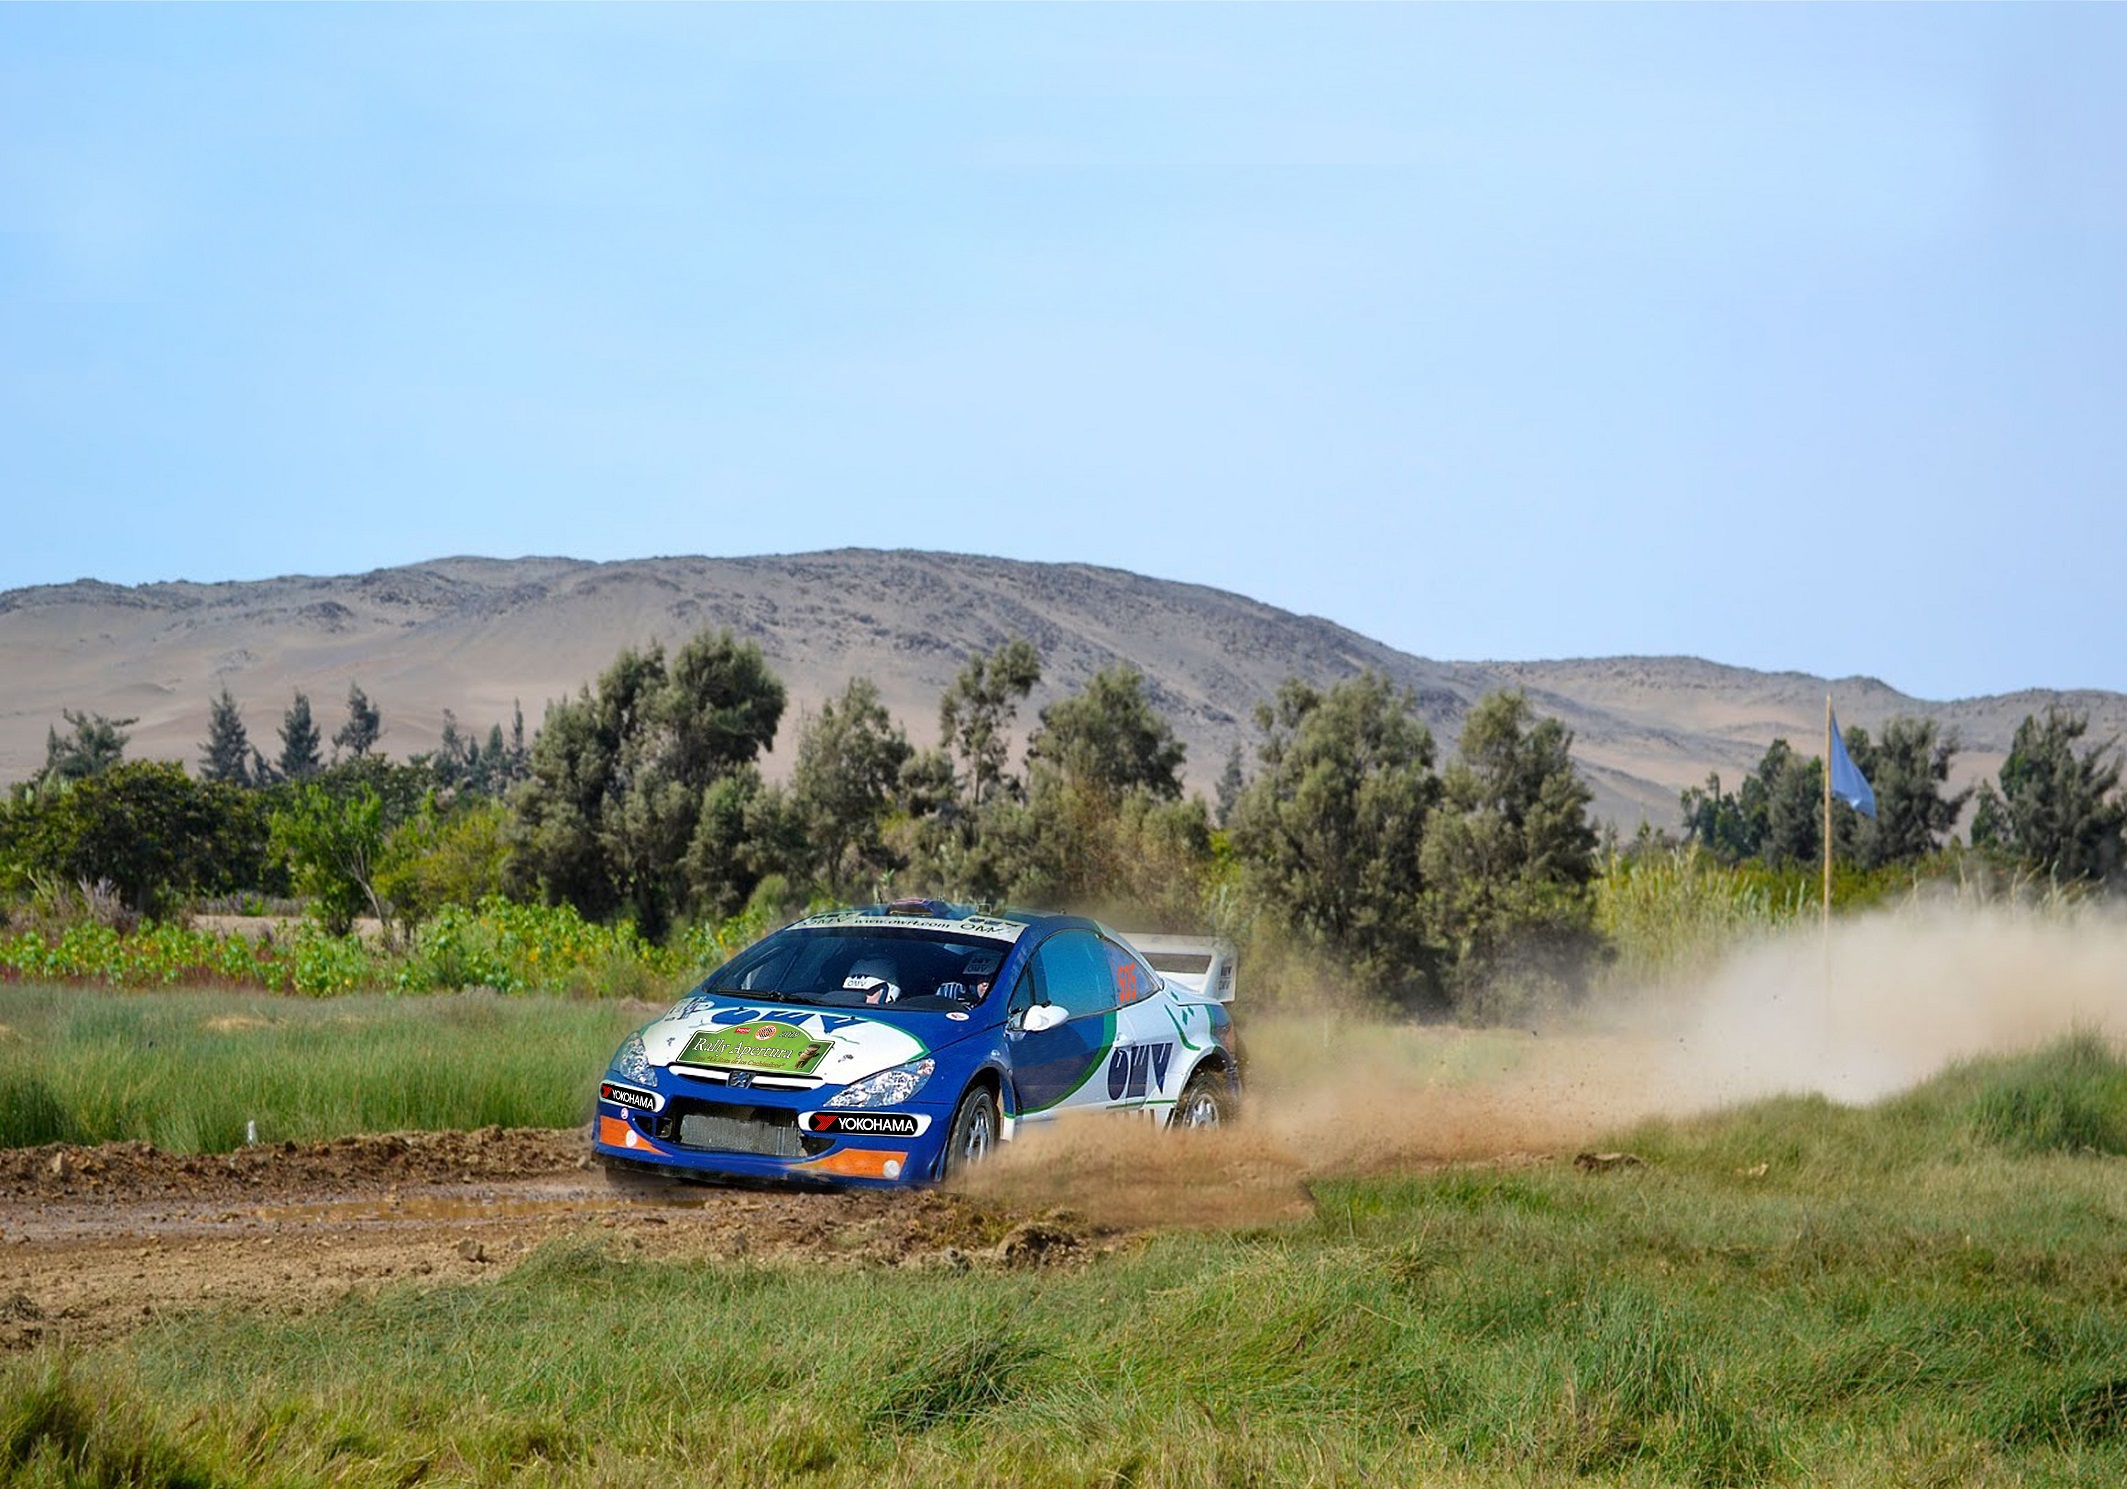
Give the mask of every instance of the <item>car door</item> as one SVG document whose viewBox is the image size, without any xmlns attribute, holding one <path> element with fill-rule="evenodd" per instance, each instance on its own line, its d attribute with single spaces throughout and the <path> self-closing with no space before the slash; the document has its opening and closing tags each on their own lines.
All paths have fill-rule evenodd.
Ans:
<svg viewBox="0 0 2127 1489">
<path fill-rule="evenodd" d="M 1098 940 L 1104 967 L 1116 996 L 1115 1034 L 1106 1075 L 1107 1104 L 1123 1108 L 1172 1103 L 1182 1075 L 1177 1059 L 1177 1027 L 1167 1012 L 1172 1000 L 1158 975 L 1129 949 L 1105 935 Z"/>
<path fill-rule="evenodd" d="M 1035 1031 L 1008 1027 L 1007 1039 L 1019 1116 L 1036 1118 L 1083 1106 L 1109 1104 L 1103 1073 L 1116 1037 L 1117 988 L 1099 938 L 1091 931 L 1071 929 L 1057 932 L 1036 949 L 1012 994 L 1010 1024 L 1017 1024 L 1030 1006 L 1051 1005 L 1063 1010 L 1066 1020 L 1052 1028 Z"/>
</svg>

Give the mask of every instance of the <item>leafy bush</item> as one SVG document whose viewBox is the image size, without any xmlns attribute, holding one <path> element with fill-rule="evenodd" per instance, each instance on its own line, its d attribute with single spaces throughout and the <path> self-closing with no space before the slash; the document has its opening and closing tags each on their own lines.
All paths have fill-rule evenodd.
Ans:
<svg viewBox="0 0 2127 1489">
<path fill-rule="evenodd" d="M 376 886 L 376 872 L 383 853 L 385 831 L 382 798 L 366 785 L 344 795 L 335 795 L 318 785 L 304 785 L 295 789 L 285 806 L 272 813 L 271 826 L 273 850 L 288 861 L 297 889 L 309 898 L 328 931 L 344 936 L 364 913 L 385 917 Z"/>
<path fill-rule="evenodd" d="M 472 906 L 502 893 L 508 850 L 509 813 L 499 802 L 476 800 L 456 811 L 441 811 L 430 801 L 412 818 L 389 831 L 374 882 L 398 921 L 409 925 L 427 919 L 444 906 Z"/>
<path fill-rule="evenodd" d="M 641 940 L 630 921 L 604 925 L 584 919 L 573 907 L 524 905 L 491 895 L 473 909 L 449 904 L 418 928 L 392 983 L 401 991 L 432 991 L 480 985 L 511 993 L 541 988 L 583 993 L 627 996 L 641 994 L 684 973 L 688 958 L 682 948 L 659 949 Z"/>
<path fill-rule="evenodd" d="M 785 919 L 776 906 L 760 904 L 726 921 L 689 927 L 663 948 L 644 942 L 631 923 L 603 924 L 587 920 L 571 907 L 526 905 L 491 896 L 475 907 L 447 906 L 416 929 L 403 951 L 392 952 L 357 936 L 334 936 L 305 920 L 256 938 L 237 932 L 199 930 L 173 923 L 146 923 L 131 931 L 88 922 L 0 935 L 0 981 L 91 984 L 139 988 L 193 984 L 259 988 L 323 996 L 368 990 L 421 993 L 484 987 L 515 994 L 549 990 L 585 997 L 662 998 L 718 966 Z"/>
<path fill-rule="evenodd" d="M 172 762 L 134 762 L 115 765 L 78 780 L 46 783 L 0 806 L 0 889 L 24 894 L 40 876 L 70 883 L 108 882 L 133 910 L 150 913 L 194 892 L 214 893 L 256 885 L 266 877 L 264 819 L 255 796 L 225 783 L 194 781 Z"/>
</svg>

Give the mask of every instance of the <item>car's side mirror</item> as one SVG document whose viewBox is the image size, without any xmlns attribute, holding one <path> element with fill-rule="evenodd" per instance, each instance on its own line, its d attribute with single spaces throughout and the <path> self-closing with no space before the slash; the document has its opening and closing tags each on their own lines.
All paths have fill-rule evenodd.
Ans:
<svg viewBox="0 0 2127 1489">
<path fill-rule="evenodd" d="M 1062 1007 L 1052 1004 L 1041 1004 L 1028 1008 L 1021 1021 L 1022 1031 L 1029 1033 L 1039 1033 L 1055 1028 L 1068 1021 L 1068 1014 Z"/>
</svg>

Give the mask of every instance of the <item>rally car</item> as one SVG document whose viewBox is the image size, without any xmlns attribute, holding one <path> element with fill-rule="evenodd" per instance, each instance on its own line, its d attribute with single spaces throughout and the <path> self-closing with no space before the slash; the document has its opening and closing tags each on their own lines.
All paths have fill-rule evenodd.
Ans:
<svg viewBox="0 0 2127 1489">
<path fill-rule="evenodd" d="M 976 909 L 929 900 L 814 914 L 764 938 L 718 969 L 663 1016 L 623 1040 L 598 1088 L 593 1148 L 610 1170 L 654 1170 L 674 1177 L 809 1180 L 887 1187 L 939 1180 L 1029 1124 L 1084 1110 L 1134 1110 L 1175 1126 L 1215 1126 L 1236 1112 L 1240 1067 L 1231 1016 L 1232 958 L 1218 944 L 1165 938 L 1151 961 L 1094 920 Z"/>
</svg>

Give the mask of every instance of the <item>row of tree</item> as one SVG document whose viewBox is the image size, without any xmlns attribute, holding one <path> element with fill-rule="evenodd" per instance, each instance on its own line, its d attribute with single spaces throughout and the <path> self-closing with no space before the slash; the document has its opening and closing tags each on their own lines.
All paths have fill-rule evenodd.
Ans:
<svg viewBox="0 0 2127 1489">
<path fill-rule="evenodd" d="M 2123 764 L 2115 742 L 2087 744 L 2088 717 L 2055 707 L 2022 720 L 1997 780 L 1954 792 L 1947 788 L 1959 741 L 1931 720 L 1897 716 L 1885 722 L 1879 739 L 1860 726 L 1846 728 L 1841 741 L 1875 793 L 1876 814 L 1868 818 L 1835 798 L 1831 813 L 1833 858 L 1866 870 L 1919 862 L 1949 844 L 1968 805 L 1972 807 L 1970 842 L 2057 882 L 2101 883 L 2117 877 L 2127 860 L 2127 807 L 2119 792 Z M 1777 738 L 1734 792 L 1724 791 L 1718 775 L 1680 795 L 1685 837 L 1727 864 L 1755 859 L 1775 868 L 1820 862 L 1824 852 L 1824 762 Z"/>
<path fill-rule="evenodd" d="M 322 753 L 323 741 L 306 693 L 297 690 L 277 729 L 280 749 L 271 761 L 251 743 L 240 706 L 225 685 L 210 705 L 208 738 L 201 744 L 200 774 L 203 779 L 247 787 L 265 787 L 281 781 L 305 781 L 320 774 L 331 763 L 369 758 L 385 734 L 381 710 L 356 682 L 349 685 L 345 721 L 333 736 L 330 762 Z M 484 741 L 463 731 L 453 711 L 445 708 L 438 749 L 413 760 L 430 765 L 443 789 L 497 797 L 525 776 L 528 757 L 522 710 L 518 707 L 507 740 L 499 723 L 491 725 Z M 79 756 L 79 744 L 50 731 L 46 772 Z M 137 721 L 67 715 L 78 737 L 91 720 L 106 737 Z"/>
<path fill-rule="evenodd" d="M 357 686 L 329 762 L 302 694 L 283 717 L 278 761 L 251 751 L 234 699 L 217 699 L 198 780 L 173 763 L 124 763 L 125 721 L 70 713 L 41 773 L 0 810 L 0 876 L 107 882 L 144 912 L 190 895 L 301 892 L 338 928 L 364 913 L 404 923 L 491 892 L 572 905 L 593 918 L 629 917 L 648 936 L 750 907 L 789 910 L 816 896 L 858 900 L 920 892 L 993 903 L 1071 905 L 1138 927 L 1272 931 L 1263 943 L 1303 945 L 1360 991 L 1409 1005 L 1446 1004 L 1480 1017 L 1533 988 L 1569 991 L 1603 950 L 1593 927 L 1597 842 L 1568 731 L 1513 692 L 1480 699 L 1444 764 L 1410 694 L 1369 673 L 1324 689 L 1295 679 L 1257 709 L 1255 750 L 1229 758 L 1213 806 L 1183 791 L 1184 750 L 1142 673 L 1118 665 L 1042 709 L 1014 758 L 1019 712 L 1043 676 L 1039 654 L 1021 639 L 968 659 L 939 701 L 938 746 L 918 749 L 866 679 L 798 719 L 788 784 L 768 782 L 759 766 L 786 718 L 787 693 L 756 647 L 707 631 L 677 648 L 627 649 L 525 741 L 522 719 L 476 743 L 448 716 L 440 748 L 398 763 L 377 753 L 382 715 Z M 1913 862 L 1939 850 L 1969 805 L 1975 842 L 2062 877 L 2105 878 L 2122 865 L 2118 756 L 2082 743 L 2083 720 L 2055 712 L 2025 721 L 1997 785 L 1949 791 L 1956 741 L 1922 719 L 1848 731 L 1844 742 L 1878 794 L 1874 820 L 1834 810 L 1834 851 L 1865 870 Z M 1822 764 L 1778 740 L 1732 794 L 1715 778 L 1682 798 L 1688 838 L 1726 862 L 1813 863 L 1822 849 Z"/>
</svg>

